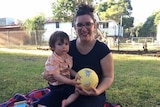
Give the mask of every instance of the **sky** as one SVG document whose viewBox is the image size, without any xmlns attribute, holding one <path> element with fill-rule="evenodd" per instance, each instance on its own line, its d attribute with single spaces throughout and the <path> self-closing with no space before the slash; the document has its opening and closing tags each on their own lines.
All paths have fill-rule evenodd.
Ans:
<svg viewBox="0 0 160 107">
<path fill-rule="evenodd" d="M 135 19 L 141 22 L 145 22 L 149 16 L 151 16 L 154 11 L 156 11 L 160 10 L 160 0 L 131 0 L 131 4 L 133 9 L 132 16 L 136 18 Z"/>
<path fill-rule="evenodd" d="M 47 17 L 52 16 L 51 7 L 51 3 L 55 2 L 53 1 L 55 0 L 0 0 L 0 18 L 6 17 L 20 19 L 20 20 L 24 20 L 28 18 L 31 18 L 37 15 L 41 12 L 45 13 L 45 14 Z M 145 22 L 148 16 L 149 17 L 152 13 L 154 11 L 160 9 L 160 0 L 131 0 L 131 4 L 133 8 L 132 15 L 137 20 L 140 22 Z"/>
<path fill-rule="evenodd" d="M 46 16 L 50 16 L 52 15 L 51 8 L 51 3 L 55 2 L 53 1 L 55 0 L 0 0 L 0 18 L 5 17 L 14 18 L 23 20 L 29 18 L 31 18 L 39 14 L 41 13 L 39 12 L 42 12 L 46 14 Z"/>
</svg>

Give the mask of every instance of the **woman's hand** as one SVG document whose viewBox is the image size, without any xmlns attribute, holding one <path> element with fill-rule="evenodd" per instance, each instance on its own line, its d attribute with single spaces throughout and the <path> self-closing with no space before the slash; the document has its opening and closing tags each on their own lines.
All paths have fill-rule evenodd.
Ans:
<svg viewBox="0 0 160 107">
<path fill-rule="evenodd" d="M 91 90 L 87 90 L 83 89 L 80 85 L 81 84 L 77 82 L 75 90 L 76 90 L 76 92 L 82 95 L 91 96 L 96 96 L 100 94 L 98 90 L 94 87 L 91 88 Z M 76 82 L 77 81 L 81 78 L 78 74 L 78 72 L 75 77 Z"/>
<path fill-rule="evenodd" d="M 100 94 L 100 92 L 94 87 L 91 88 L 91 90 L 87 90 L 83 89 L 80 85 L 77 85 L 75 91 L 76 89 L 76 92 L 82 95 L 91 96 L 96 96 Z"/>
<path fill-rule="evenodd" d="M 48 81 L 50 82 L 54 82 L 55 80 L 53 76 L 53 74 L 48 74 L 42 73 L 43 78 Z"/>
</svg>

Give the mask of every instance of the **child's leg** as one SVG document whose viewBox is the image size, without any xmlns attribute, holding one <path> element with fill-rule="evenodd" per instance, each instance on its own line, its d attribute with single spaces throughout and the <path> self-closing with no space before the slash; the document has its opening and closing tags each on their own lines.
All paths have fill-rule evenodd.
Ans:
<svg viewBox="0 0 160 107">
<path fill-rule="evenodd" d="M 78 98 L 79 94 L 78 93 L 74 93 L 72 94 L 66 99 L 62 100 L 62 107 L 65 107 L 70 104 Z"/>
<path fill-rule="evenodd" d="M 45 107 L 47 106 L 39 105 L 37 106 L 40 107 Z"/>
</svg>

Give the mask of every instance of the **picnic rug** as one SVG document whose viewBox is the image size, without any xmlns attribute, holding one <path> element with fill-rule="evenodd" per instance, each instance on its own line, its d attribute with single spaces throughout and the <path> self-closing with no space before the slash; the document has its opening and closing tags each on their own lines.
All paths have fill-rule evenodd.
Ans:
<svg viewBox="0 0 160 107">
<path fill-rule="evenodd" d="M 7 101 L 1 104 L 0 103 L 0 107 L 37 107 L 37 104 L 36 103 L 41 97 L 51 91 L 50 90 L 47 86 L 46 88 L 39 89 L 35 89 L 28 93 L 24 95 L 22 94 L 17 93 Z M 121 107 L 121 106 L 116 104 L 112 104 L 108 102 L 106 102 L 104 106 L 105 107 Z"/>
</svg>

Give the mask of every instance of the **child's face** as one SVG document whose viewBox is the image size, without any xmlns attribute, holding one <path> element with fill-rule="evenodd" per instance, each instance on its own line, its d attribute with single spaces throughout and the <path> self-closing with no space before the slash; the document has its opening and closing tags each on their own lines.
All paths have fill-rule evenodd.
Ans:
<svg viewBox="0 0 160 107">
<path fill-rule="evenodd" d="M 62 42 L 59 40 L 57 41 L 56 41 L 55 45 L 55 49 L 53 50 L 57 53 L 56 54 L 60 56 L 63 55 L 67 54 L 69 50 L 69 41 L 68 40 L 64 40 L 64 42 Z"/>
</svg>

